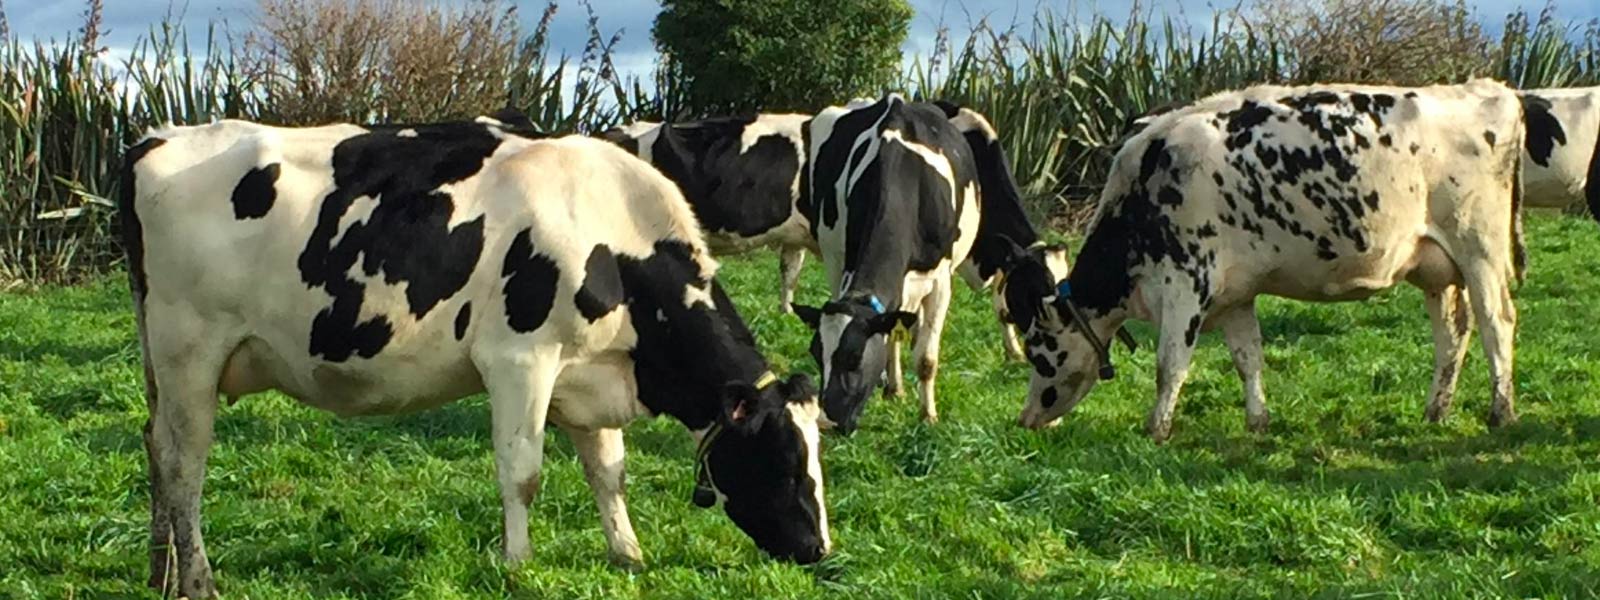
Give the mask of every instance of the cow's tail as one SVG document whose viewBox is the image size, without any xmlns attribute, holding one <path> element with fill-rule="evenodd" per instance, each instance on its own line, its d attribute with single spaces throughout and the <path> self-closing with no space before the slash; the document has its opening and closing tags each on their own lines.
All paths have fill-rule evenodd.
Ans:
<svg viewBox="0 0 1600 600">
<path fill-rule="evenodd" d="M 145 300 L 147 293 L 144 244 L 141 220 L 136 208 L 137 190 L 136 165 L 146 154 L 165 143 L 163 138 L 149 137 L 127 149 L 122 167 L 118 204 L 119 231 L 129 276 L 130 289 L 146 383 L 146 400 L 153 417 L 156 404 L 156 384 L 150 362 L 149 339 L 146 322 Z"/>
<path fill-rule="evenodd" d="M 171 523 L 165 516 L 162 498 L 162 486 L 157 477 L 158 450 L 154 443 L 153 434 L 159 394 L 151 357 L 146 307 L 147 286 L 142 225 L 136 208 L 137 194 L 135 164 L 150 151 L 166 143 L 163 138 L 149 137 L 126 150 L 123 164 L 118 201 L 118 226 L 126 260 L 143 372 L 145 397 L 148 415 L 143 431 L 149 471 L 151 518 L 149 555 L 150 571 L 147 586 L 164 591 L 173 588 L 176 562 Z"/>
</svg>

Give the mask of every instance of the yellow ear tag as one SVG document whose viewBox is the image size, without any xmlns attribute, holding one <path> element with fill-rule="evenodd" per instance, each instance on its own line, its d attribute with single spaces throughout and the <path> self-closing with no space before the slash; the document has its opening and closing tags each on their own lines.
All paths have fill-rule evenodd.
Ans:
<svg viewBox="0 0 1600 600">
<path fill-rule="evenodd" d="M 763 390 L 777 382 L 778 380 L 777 376 L 770 371 L 766 371 L 759 377 L 754 384 L 754 387 L 758 390 Z"/>
</svg>

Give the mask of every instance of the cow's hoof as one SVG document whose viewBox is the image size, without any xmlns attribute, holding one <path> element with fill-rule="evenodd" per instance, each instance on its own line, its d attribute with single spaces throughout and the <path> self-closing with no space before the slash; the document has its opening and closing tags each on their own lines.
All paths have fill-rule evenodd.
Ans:
<svg viewBox="0 0 1600 600">
<path fill-rule="evenodd" d="M 1517 414 L 1512 410 L 1491 410 L 1487 419 L 1487 426 L 1492 429 L 1503 427 L 1515 424 L 1518 420 Z"/>
<path fill-rule="evenodd" d="M 1158 445 L 1163 445 L 1169 440 L 1171 433 L 1171 421 L 1161 423 L 1151 423 L 1147 425 L 1147 432 L 1153 442 Z"/>
<path fill-rule="evenodd" d="M 1443 421 L 1447 418 L 1451 408 L 1448 404 L 1430 403 L 1425 410 L 1425 419 L 1430 423 L 1439 423 Z"/>
<path fill-rule="evenodd" d="M 936 425 L 939 421 L 939 416 L 935 413 L 926 413 L 922 415 L 922 421 L 927 424 L 932 425 Z"/>
<path fill-rule="evenodd" d="M 635 554 L 623 554 L 611 553 L 608 557 L 610 563 L 617 568 L 629 572 L 639 572 L 643 570 L 645 565 L 642 556 Z"/>
<path fill-rule="evenodd" d="M 1247 428 L 1251 433 L 1258 434 L 1265 434 L 1269 432 L 1271 418 L 1269 413 L 1264 412 L 1260 414 L 1247 416 Z"/>
<path fill-rule="evenodd" d="M 898 400 L 904 398 L 904 392 L 903 388 L 895 387 L 886 387 L 883 390 L 883 398 L 890 400 Z"/>
</svg>

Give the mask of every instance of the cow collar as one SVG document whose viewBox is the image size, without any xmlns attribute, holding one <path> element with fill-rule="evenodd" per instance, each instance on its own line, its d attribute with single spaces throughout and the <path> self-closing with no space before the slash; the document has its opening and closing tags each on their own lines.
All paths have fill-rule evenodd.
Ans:
<svg viewBox="0 0 1600 600">
<path fill-rule="evenodd" d="M 696 453 L 696 480 L 692 498 L 694 503 L 701 508 L 709 508 L 716 503 L 716 491 L 710 475 L 708 459 L 712 445 L 720 436 L 725 428 L 721 420 L 714 420 L 698 443 Z M 755 388 L 758 393 L 778 382 L 777 376 L 770 371 L 766 371 L 755 381 Z"/>
<path fill-rule="evenodd" d="M 1075 325 L 1087 338 L 1100 360 L 1101 364 L 1098 375 L 1101 380 L 1109 380 L 1115 377 L 1115 368 L 1111 360 L 1109 344 L 1094 331 L 1084 313 L 1072 300 L 1071 287 L 1069 279 L 1063 279 L 1057 283 L 1056 292 L 1052 302 L 1065 309 L 1071 317 Z M 1134 341 L 1125 328 L 1118 328 L 1116 336 L 1131 349 L 1135 347 Z"/>
</svg>

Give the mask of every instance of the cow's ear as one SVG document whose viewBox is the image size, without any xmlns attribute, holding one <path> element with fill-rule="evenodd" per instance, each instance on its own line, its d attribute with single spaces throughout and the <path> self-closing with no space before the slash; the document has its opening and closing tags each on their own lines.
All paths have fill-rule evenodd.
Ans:
<svg viewBox="0 0 1600 600">
<path fill-rule="evenodd" d="M 820 308 L 797 304 L 792 304 L 793 313 L 813 330 L 819 328 L 822 311 Z"/>
<path fill-rule="evenodd" d="M 1009 270 L 1030 256 L 1027 249 L 1015 242 L 1012 238 L 1002 233 L 997 235 L 1003 245 L 1003 249 L 1002 270 Z"/>
<path fill-rule="evenodd" d="M 868 322 L 868 332 L 874 335 L 887 334 L 893 332 L 897 329 L 909 329 L 916 325 L 917 317 L 914 313 L 903 311 L 895 311 L 871 316 Z"/>
<path fill-rule="evenodd" d="M 783 402 L 776 394 L 765 393 L 749 383 L 743 382 L 732 382 L 725 385 L 722 392 L 722 422 L 724 426 L 748 435 L 759 431 L 768 415 L 773 412 L 773 400 Z"/>
<path fill-rule="evenodd" d="M 809 376 L 802 373 L 795 373 L 780 383 L 780 397 L 789 403 L 802 403 L 815 401 L 817 392 Z"/>
</svg>

